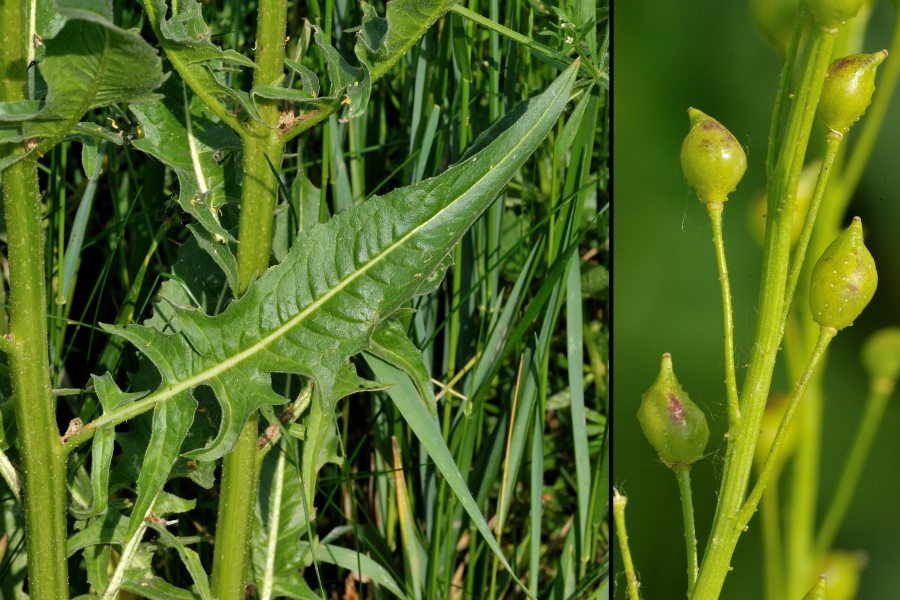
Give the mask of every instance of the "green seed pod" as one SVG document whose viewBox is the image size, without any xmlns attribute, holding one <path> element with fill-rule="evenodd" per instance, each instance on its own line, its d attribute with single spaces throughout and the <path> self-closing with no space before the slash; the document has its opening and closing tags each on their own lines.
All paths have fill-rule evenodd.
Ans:
<svg viewBox="0 0 900 600">
<path fill-rule="evenodd" d="M 826 576 L 820 576 L 812 589 L 804 596 L 803 600 L 826 600 Z"/>
<path fill-rule="evenodd" d="M 827 128 L 842 137 L 856 121 L 860 119 L 870 104 L 875 87 L 875 77 L 876 69 L 887 56 L 887 49 L 876 53 L 851 55 L 838 59 L 830 65 L 823 87 L 818 107 L 819 114 Z"/>
<path fill-rule="evenodd" d="M 662 357 L 660 372 L 655 382 L 643 396 L 637 416 L 643 432 L 664 463 L 671 467 L 690 464 L 701 458 L 707 445 L 709 430 L 704 413 L 690 398 L 678 382 L 674 373 L 670 354 L 666 353 Z"/>
<path fill-rule="evenodd" d="M 900 327 L 890 327 L 878 330 L 867 339 L 862 348 L 862 362 L 873 382 L 878 384 L 889 394 L 900 375 Z"/>
<path fill-rule="evenodd" d="M 847 20 L 856 16 L 864 0 L 809 0 L 809 6 L 816 21 L 823 29 L 832 30 L 839 28 Z"/>
<path fill-rule="evenodd" d="M 691 128 L 682 145 L 681 152 L 681 162 L 683 171 L 689 185 L 697 191 L 701 202 L 706 203 L 722 203 L 735 188 L 742 178 L 747 168 L 746 156 L 739 142 L 722 124 L 697 109 L 689 108 L 688 113 L 691 120 Z"/>
<path fill-rule="evenodd" d="M 830 244 L 819 259 L 812 271 L 809 298 L 814 320 L 822 326 L 840 330 L 852 324 L 872 298 L 876 289 L 878 278 L 874 260 L 864 244 L 861 220 L 856 216 L 849 227 Z"/>
</svg>

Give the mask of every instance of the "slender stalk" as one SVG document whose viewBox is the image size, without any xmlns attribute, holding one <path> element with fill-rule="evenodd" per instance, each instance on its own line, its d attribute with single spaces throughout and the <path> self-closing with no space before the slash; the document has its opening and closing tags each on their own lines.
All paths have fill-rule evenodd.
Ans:
<svg viewBox="0 0 900 600">
<path fill-rule="evenodd" d="M 639 600 L 640 596 L 638 591 L 639 585 L 633 564 L 628 541 L 625 518 L 625 510 L 627 503 L 627 497 L 620 495 L 617 489 L 613 488 L 613 509 L 614 521 L 622 557 L 622 561 L 626 575 L 628 594 L 629 600 Z"/>
<path fill-rule="evenodd" d="M 775 171 L 776 176 L 771 192 L 759 305 L 759 316 L 755 332 L 750 367 L 744 382 L 741 404 L 742 417 L 734 441 L 734 453 L 727 460 L 709 544 L 702 563 L 694 597 L 701 600 L 712 600 L 718 597 L 729 569 L 730 560 L 741 533 L 736 520 L 747 489 L 756 444 L 783 330 L 782 321 L 790 249 L 792 216 L 799 177 L 816 108 L 835 39 L 835 32 L 816 29 L 812 35 L 797 104 L 792 106 L 783 145 Z"/>
<path fill-rule="evenodd" d="M 834 132 L 829 132 L 826 136 L 826 148 L 822 166 L 819 173 L 814 191 L 802 230 L 794 252 L 785 295 L 784 312 L 782 319 L 782 329 L 788 317 L 796 288 L 804 263 L 809 243 L 820 205 L 829 181 L 834 162 L 841 144 L 842 136 Z"/>
<path fill-rule="evenodd" d="M 822 398 L 820 386 L 820 377 L 814 377 L 809 386 L 799 419 L 801 438 L 794 463 L 794 481 L 790 504 L 790 526 L 787 545 L 788 567 L 792 576 L 787 592 L 791 597 L 802 593 L 802 587 L 813 567 L 814 559 L 811 550 L 816 511 L 820 450 Z M 794 252 L 785 295 L 784 313 L 782 321 L 783 328 L 789 318 L 792 304 L 796 297 L 797 288 L 818 214 L 843 137 L 835 132 L 827 132 L 824 158 L 803 227 Z M 794 369 L 789 358 L 789 369 L 799 372 L 802 367 L 797 359 Z M 789 353 L 791 347 L 796 345 L 787 338 L 786 343 Z"/>
<path fill-rule="evenodd" d="M 254 413 L 248 421 L 233 451 L 223 459 L 221 494 L 217 521 L 211 585 L 213 593 L 219 600 L 240 600 L 244 598 L 244 582 L 247 569 L 252 519 L 257 494 L 259 474 L 257 456 L 258 414 Z M 239 227 L 238 273 L 240 294 L 246 289 L 252 280 L 268 268 L 273 234 L 273 217 L 278 191 L 277 173 L 282 162 L 283 140 L 279 139 L 277 130 L 253 121 L 244 135 L 242 193 Z M 254 74 L 254 85 L 270 84 L 283 76 L 287 6 L 286 0 L 259 0 L 255 61 L 258 66 Z M 264 123 L 277 124 L 281 114 L 277 101 L 261 102 L 259 110 Z"/>
<path fill-rule="evenodd" d="M 876 435 L 893 388 L 893 382 L 875 380 L 868 397 L 864 415 L 861 421 L 829 507 L 815 543 L 815 553 L 819 557 L 829 550 L 846 515 Z"/>
<path fill-rule="evenodd" d="M 727 267 L 722 228 L 722 214 L 724 206 L 723 202 L 712 202 L 706 204 L 711 222 L 722 298 L 724 318 L 724 347 L 727 397 L 729 421 L 729 430 L 734 431 L 740 419 L 740 411 L 736 377 L 734 353 L 734 331 L 732 301 L 730 285 Z"/>
<path fill-rule="evenodd" d="M 65 455 L 60 444 L 55 411 L 55 397 L 51 394 L 47 318 L 47 298 L 41 204 L 36 162 L 30 158 L 25 158 L 2 171 L 3 205 L 6 224 L 9 277 L 9 331 L 5 338 L 3 349 L 8 355 L 19 446 L 23 469 L 23 494 L 30 597 L 36 600 L 64 600 L 69 597 L 66 555 L 66 526 Z M 28 23 L 28 2 L 0 2 L 0 70 L 5 74 L 0 80 L 0 101 L 20 101 L 28 98 L 28 58 L 31 46 Z"/>
<path fill-rule="evenodd" d="M 673 468 L 679 487 L 684 524 L 687 562 L 688 594 L 689 599 L 697 579 L 698 572 L 697 543 L 694 519 L 694 514 L 690 476 L 690 465 L 679 465 Z"/>
<path fill-rule="evenodd" d="M 829 327 L 821 327 L 818 343 L 809 361 L 806 371 L 798 383 L 785 411 L 763 468 L 751 493 L 739 512 L 736 522 L 738 529 L 745 527 L 754 513 L 777 463 L 781 446 L 791 424 L 793 414 L 804 394 L 812 375 L 821 362 L 830 343 L 837 333 L 836 329 Z"/>
</svg>

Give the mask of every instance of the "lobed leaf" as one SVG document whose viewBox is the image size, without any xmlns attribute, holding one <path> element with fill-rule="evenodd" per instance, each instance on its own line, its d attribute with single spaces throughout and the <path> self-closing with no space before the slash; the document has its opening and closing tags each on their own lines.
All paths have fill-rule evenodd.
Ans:
<svg viewBox="0 0 900 600">
<path fill-rule="evenodd" d="M 315 381 L 312 415 L 319 415 L 318 426 L 310 419 L 308 439 L 304 446 L 304 479 L 316 468 L 322 446 L 338 393 L 338 373 L 354 372 L 348 359 L 370 347 L 373 330 L 416 296 L 434 288 L 456 243 L 485 210 L 515 172 L 544 139 L 567 103 L 578 68 L 577 61 L 540 95 L 521 104 L 505 122 L 505 129 L 491 128 L 494 139 L 475 154 L 436 177 L 354 206 L 324 224 L 314 226 L 298 239 L 282 263 L 268 270 L 222 313 L 211 317 L 198 310 L 174 307 L 168 323 L 175 334 L 142 325 L 104 326 L 107 330 L 132 342 L 159 370 L 160 384 L 156 391 L 100 418 L 99 423 L 118 422 L 154 406 L 156 412 L 178 415 L 164 427 L 155 427 L 138 483 L 139 494 L 132 520 L 150 505 L 162 486 L 181 447 L 196 404 L 191 392 L 199 386 L 210 386 L 221 406 L 222 420 L 218 434 L 207 447 L 189 451 L 185 455 L 200 460 L 215 460 L 231 450 L 251 412 L 286 400 L 272 389 L 271 372 L 299 374 Z M 416 413 L 432 423 L 413 427 L 444 476 L 455 478 L 451 485 L 495 552 L 502 555 L 456 468 L 425 405 L 419 402 Z M 117 388 L 101 388 L 103 406 L 117 405 L 123 393 Z"/>
<path fill-rule="evenodd" d="M 219 213 L 226 201 L 226 172 L 222 163 L 225 153 L 240 148 L 240 140 L 229 128 L 206 115 L 201 101 L 193 100 L 182 82 L 171 79 L 162 88 L 163 98 L 131 107 L 143 130 L 143 136 L 133 141 L 133 146 L 154 157 L 173 170 L 179 181 L 179 205 L 199 223 L 212 237 L 211 242 L 220 245 L 219 252 L 230 252 L 223 242 L 234 240 L 221 222 Z M 210 253 L 214 255 L 216 251 L 211 248 Z"/>
<path fill-rule="evenodd" d="M 37 66 L 46 85 L 46 95 L 39 110 L 29 113 L 37 106 L 34 101 L 3 104 L 0 110 L 0 120 L 15 124 L 4 128 L 3 142 L 35 140 L 24 153 L 16 153 L 0 161 L 0 170 L 31 153 L 43 155 L 73 129 L 89 110 L 121 102 L 142 102 L 152 98 L 151 92 L 164 81 L 160 59 L 156 51 L 136 33 L 116 27 L 102 6 L 71 0 L 59 4 L 59 14 L 68 19 L 55 36 L 44 40 L 45 54 Z M 135 77 L 134 72 L 140 72 L 142 77 Z"/>
</svg>

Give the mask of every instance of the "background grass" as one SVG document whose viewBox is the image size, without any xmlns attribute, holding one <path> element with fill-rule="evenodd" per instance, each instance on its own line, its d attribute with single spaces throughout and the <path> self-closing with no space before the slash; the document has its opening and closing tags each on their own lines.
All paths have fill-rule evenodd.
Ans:
<svg viewBox="0 0 900 600">
<path fill-rule="evenodd" d="M 597 86 L 585 111 L 569 125 L 576 134 L 569 153 L 553 152 L 566 122 L 562 122 L 458 250 L 456 264 L 436 294 L 419 300 L 413 329 L 438 385 L 453 382 L 438 404 L 446 440 L 488 519 L 496 517 L 504 476 L 509 507 L 501 535 L 505 553 L 536 588 L 559 597 L 601 597 L 607 593 L 606 465 L 603 461 L 606 415 L 609 109 L 605 87 Z M 542 91 L 559 71 L 516 43 L 456 15 L 446 15 L 374 90 L 366 115 L 346 125 L 333 118 L 288 147 L 282 175 L 286 187 L 280 214 L 288 214 L 291 189 L 318 196 L 318 215 L 321 219 L 369 196 L 443 172 L 477 136 L 518 101 Z M 178 180 L 155 161 L 130 146 L 101 148 L 102 174 L 93 182 L 83 173 L 81 144 L 66 142 L 57 147 L 42 164 L 45 195 L 52 367 L 56 387 L 85 388 L 91 373 L 112 372 L 121 383 L 140 367 L 133 349 L 99 330 L 96 324 L 140 320 L 152 314 L 152 300 L 188 239 L 188 219 L 173 200 Z M 428 558 L 424 597 L 520 597 L 478 536 L 470 531 L 449 491 L 440 484 L 426 454 L 383 393 L 348 398 L 339 417 L 343 465 L 327 467 L 320 480 L 318 533 L 377 559 L 410 591 L 417 584 L 412 559 Z M 525 1 L 473 0 L 464 5 L 571 58 L 580 52 L 600 70 L 606 70 L 606 2 L 574 1 L 543 5 Z M 297 40 L 306 18 L 321 27 L 345 56 L 352 56 L 353 31 L 362 17 L 358 2 L 313 0 L 291 4 L 288 31 Z M 250 53 L 256 5 L 227 0 L 204 5 L 217 44 Z M 172 529 L 209 562 L 217 496 L 182 479 L 166 487 L 175 494 L 199 498 L 198 509 Z M 11 590 L 24 576 L 21 518 L 6 488 L 0 494 L 5 531 L 12 533 L 8 550 L 0 560 L 0 590 Z M 324 565 L 307 571 L 307 581 L 327 594 L 384 593 L 374 585 L 356 583 L 345 569 Z M 400 536 L 391 438 L 397 439 L 419 546 Z M 63 398 L 58 415 L 61 428 L 74 416 L 95 416 L 97 400 L 87 393 Z M 153 570 L 174 584 L 189 585 L 189 577 L 173 553 L 156 558 Z M 118 109 L 91 115 L 95 121 L 140 137 L 134 115 Z M 87 449 L 70 459 L 71 493 L 79 494 L 85 486 Z M 115 2 L 118 24 L 140 26 L 140 14 L 131 3 Z M 62 276 L 64 255 L 78 253 L 78 270 L 68 291 Z M 86 575 L 78 557 L 69 562 L 73 590 L 86 589 Z M 585 406 L 587 429 L 573 434 L 573 397 Z M 491 336 L 501 315 L 512 336 L 497 346 Z M 582 32 L 570 27 L 572 10 L 594 16 Z M 508 445 L 523 455 L 517 470 L 503 460 Z M 276 235 L 276 257 L 292 241 L 285 229 Z M 522 417 L 518 402 L 529 392 L 535 407 Z M 579 497 L 590 502 L 586 522 L 578 523 Z M 577 286 L 564 270 L 574 252 Z M 230 153 L 221 159 L 237 170 L 239 157 Z M 583 354 L 572 353 L 573 339 L 584 344 Z M 234 216 L 234 205 L 225 207 L 224 221 Z M 286 389 L 297 391 L 298 381 L 285 381 Z M 143 35 L 156 44 L 146 25 Z M 73 231 L 84 241 L 73 245 Z"/>
<path fill-rule="evenodd" d="M 635 416 L 641 395 L 655 379 L 660 353 L 671 351 L 679 380 L 708 414 L 711 430 L 709 457 L 692 470 L 698 534 L 701 552 L 710 529 L 721 467 L 722 435 L 726 425 L 721 306 L 708 217 L 681 175 L 678 152 L 689 125 L 686 109 L 693 105 L 724 123 L 745 146 L 750 170 L 725 208 L 725 239 L 733 292 L 739 384 L 745 370 L 754 323 L 761 251 L 747 231 L 748 206 L 762 189 L 769 120 L 781 62 L 754 27 L 746 3 L 693 2 L 680 5 L 654 0 L 640 3 L 620 3 L 615 12 L 615 186 L 614 269 L 615 443 L 614 482 L 628 497 L 628 527 L 632 551 L 646 598 L 672 597 L 686 586 L 682 525 L 676 483 L 644 439 Z M 844 222 L 860 214 L 866 229 L 866 242 L 878 265 L 880 281 L 874 300 L 853 327 L 841 333 L 830 350 L 826 378 L 820 506 L 829 499 L 861 413 L 867 383 L 858 358 L 860 345 L 870 331 L 900 321 L 900 249 L 896 235 L 900 221 L 900 173 L 896 168 L 896 141 L 900 132 L 900 99 L 895 98 L 871 162 Z M 864 549 L 869 558 L 858 597 L 873 598 L 900 587 L 898 575 L 900 520 L 891 510 L 900 500 L 900 478 L 896 477 L 900 412 L 895 395 L 880 430 L 849 515 L 836 541 L 837 548 Z M 759 598 L 763 594 L 758 521 L 754 520 L 738 545 L 723 595 L 729 598 Z M 877 2 L 864 52 L 874 52 L 888 45 L 894 18 L 891 2 Z M 775 391 L 788 388 L 781 368 L 776 368 Z M 822 125 L 816 123 L 812 140 L 821 137 Z"/>
</svg>

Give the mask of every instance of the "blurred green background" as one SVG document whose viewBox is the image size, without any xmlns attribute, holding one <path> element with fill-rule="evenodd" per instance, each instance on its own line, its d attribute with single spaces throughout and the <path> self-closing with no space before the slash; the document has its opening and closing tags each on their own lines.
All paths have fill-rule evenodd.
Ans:
<svg viewBox="0 0 900 600">
<path fill-rule="evenodd" d="M 762 250 L 751 240 L 746 223 L 749 204 L 762 189 L 769 119 L 778 81 L 780 58 L 754 27 L 747 2 L 646 0 L 618 3 L 614 12 L 614 308 L 614 484 L 629 498 L 627 516 L 631 548 L 645 598 L 683 598 L 686 583 L 682 519 L 675 480 L 644 439 L 635 416 L 641 396 L 655 378 L 662 352 L 672 352 L 677 377 L 707 414 L 711 428 L 709 456 L 692 469 L 698 539 L 702 553 L 709 532 L 721 468 L 722 435 L 725 425 L 721 306 L 708 216 L 682 178 L 679 161 L 680 144 L 688 129 L 687 107 L 694 106 L 723 122 L 746 147 L 750 170 L 725 208 L 725 237 L 734 303 L 739 386 L 749 357 Z M 844 222 L 860 214 L 866 227 L 866 242 L 878 265 L 880 284 L 874 300 L 854 326 L 840 334 L 832 346 L 825 381 L 826 395 L 819 511 L 830 497 L 862 410 L 867 382 L 859 361 L 859 348 L 866 336 L 878 327 L 900 324 L 900 95 L 896 94 L 874 154 Z M 858 598 L 889 598 L 900 589 L 900 394 L 895 391 L 847 519 L 835 543 L 838 548 L 865 550 L 868 560 Z M 759 522 L 753 519 L 735 554 L 722 598 L 762 598 L 763 592 Z M 888 46 L 896 13 L 892 2 L 876 2 L 863 52 L 872 52 Z M 616 562 L 616 598 L 625 598 L 621 562 Z M 779 366 L 773 391 L 789 387 Z M 825 129 L 817 122 L 812 139 L 821 139 Z M 790 491 L 782 484 L 782 499 Z"/>
</svg>

